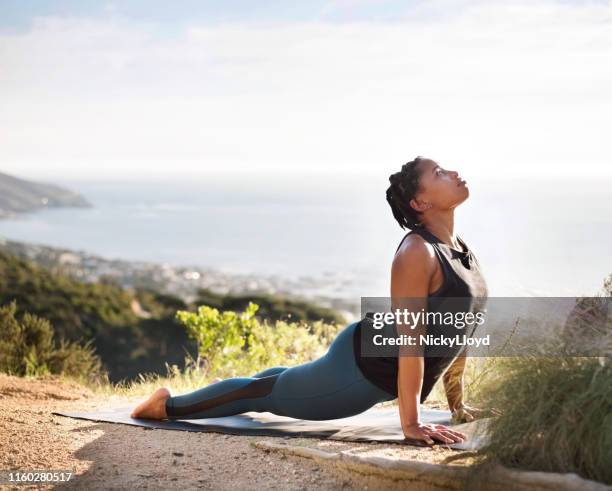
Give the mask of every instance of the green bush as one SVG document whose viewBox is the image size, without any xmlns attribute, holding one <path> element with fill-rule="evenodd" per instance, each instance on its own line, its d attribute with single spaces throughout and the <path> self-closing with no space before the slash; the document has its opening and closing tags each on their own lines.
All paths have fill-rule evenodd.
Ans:
<svg viewBox="0 0 612 491">
<path fill-rule="evenodd" d="M 0 307 L 0 372 L 21 376 L 38 376 L 48 374 L 59 374 L 68 375 L 79 378 L 94 379 L 101 375 L 101 363 L 88 342 L 83 347 L 75 342 L 68 342 L 61 338 L 59 346 L 55 345 L 53 328 L 48 320 L 26 313 L 19 320 L 16 316 L 18 304 L 14 301 L 7 305 Z"/>
<path fill-rule="evenodd" d="M 82 345 L 76 342 L 67 341 L 61 338 L 58 347 L 51 352 L 48 358 L 47 364 L 51 373 L 65 375 L 80 379 L 91 381 L 95 381 L 107 379 L 107 375 L 102 368 L 102 363 L 93 346 L 93 340 L 88 341 Z"/>
<path fill-rule="evenodd" d="M 251 301 L 244 312 L 224 311 L 201 305 L 196 313 L 178 310 L 176 317 L 186 328 L 189 336 L 197 341 L 199 358 L 208 374 L 224 378 L 240 376 L 249 376 L 256 372 L 269 367 L 281 365 L 294 365 L 313 360 L 324 353 L 342 326 L 316 321 L 308 325 L 302 322 L 275 321 L 272 325 L 265 319 L 262 323 L 255 316 L 259 306 Z"/>
</svg>

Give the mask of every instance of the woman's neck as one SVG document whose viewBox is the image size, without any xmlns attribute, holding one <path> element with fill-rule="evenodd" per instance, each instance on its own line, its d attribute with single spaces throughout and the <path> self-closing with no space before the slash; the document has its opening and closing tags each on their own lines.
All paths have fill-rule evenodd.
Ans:
<svg viewBox="0 0 612 491">
<path fill-rule="evenodd" d="M 454 211 L 438 214 L 432 216 L 426 217 L 423 222 L 426 229 L 449 246 L 456 249 L 461 250 L 461 247 L 456 238 L 454 231 Z"/>
</svg>

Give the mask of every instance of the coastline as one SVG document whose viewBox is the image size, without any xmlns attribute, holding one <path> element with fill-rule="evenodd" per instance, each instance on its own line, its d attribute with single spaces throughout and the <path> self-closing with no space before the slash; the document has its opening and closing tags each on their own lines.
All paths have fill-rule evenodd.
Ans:
<svg viewBox="0 0 612 491">
<path fill-rule="evenodd" d="M 321 290 L 334 288 L 333 279 L 322 277 L 312 277 L 300 276 L 295 279 L 283 277 L 279 275 L 264 275 L 229 273 L 216 269 L 194 265 L 177 266 L 165 263 L 107 258 L 84 251 L 48 246 L 43 244 L 14 241 L 0 234 L 0 251 L 20 257 L 51 271 L 68 275 L 83 282 L 112 281 L 127 289 L 148 288 L 164 293 L 175 295 L 188 302 L 196 298 L 196 291 L 200 288 L 205 288 L 220 294 L 262 293 L 290 297 L 307 301 L 336 310 L 349 322 L 356 320 L 360 314 L 360 298 L 352 299 L 321 294 Z"/>
</svg>

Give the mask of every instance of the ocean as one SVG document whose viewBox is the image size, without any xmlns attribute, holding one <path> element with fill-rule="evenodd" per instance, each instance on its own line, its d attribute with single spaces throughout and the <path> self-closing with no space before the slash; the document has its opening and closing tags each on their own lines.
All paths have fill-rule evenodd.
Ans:
<svg viewBox="0 0 612 491">
<path fill-rule="evenodd" d="M 230 273 L 277 274 L 288 278 L 325 277 L 337 279 L 331 295 L 340 297 L 389 296 L 390 262 L 405 232 L 395 223 L 385 198 L 387 175 L 293 174 L 258 174 L 254 173 L 154 180 L 130 181 L 80 181 L 58 178 L 52 182 L 83 194 L 95 207 L 88 209 L 49 209 L 0 221 L 0 234 L 8 239 L 86 251 L 109 258 L 163 262 L 175 265 L 208 267 Z M 471 197 L 456 209 L 456 231 L 476 253 L 488 283 L 490 296 L 565 296 L 592 295 L 601 288 L 604 278 L 612 272 L 612 210 L 609 179 L 514 179 L 478 180 L 466 175 Z"/>
</svg>

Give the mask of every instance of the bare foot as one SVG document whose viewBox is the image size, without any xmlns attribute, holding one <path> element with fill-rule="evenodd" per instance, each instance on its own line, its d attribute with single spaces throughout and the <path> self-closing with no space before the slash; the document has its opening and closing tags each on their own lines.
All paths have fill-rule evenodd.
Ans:
<svg viewBox="0 0 612 491">
<path fill-rule="evenodd" d="M 168 398 L 172 396 L 167 388 L 163 387 L 158 389 L 145 401 L 140 404 L 132 411 L 131 418 L 149 419 L 160 420 L 168 417 L 166 412 L 165 405 Z"/>
</svg>

